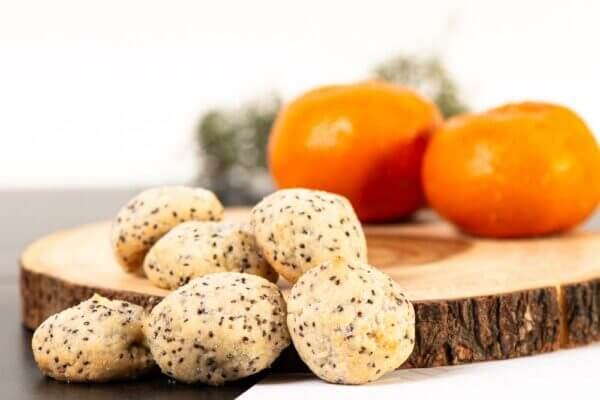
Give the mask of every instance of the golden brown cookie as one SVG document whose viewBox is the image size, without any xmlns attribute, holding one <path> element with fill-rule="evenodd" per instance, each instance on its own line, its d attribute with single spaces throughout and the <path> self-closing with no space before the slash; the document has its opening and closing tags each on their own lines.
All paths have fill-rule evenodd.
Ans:
<svg viewBox="0 0 600 400">
<path fill-rule="evenodd" d="M 366 240 L 360 223 L 349 201 L 344 197 L 325 192 L 303 189 L 288 189 L 278 191 L 268 196 L 253 208 L 251 215 L 251 223 L 257 243 L 263 255 L 276 271 L 289 281 L 294 282 L 306 271 L 336 257 L 341 257 L 351 262 L 366 262 L 367 258 Z"/>
<path fill-rule="evenodd" d="M 331 383 L 360 384 L 376 380 L 384 374 L 397 368 L 409 357 L 414 347 L 415 329 L 415 314 L 412 304 L 406 299 L 398 285 L 389 276 L 366 264 L 338 259 L 321 265 L 305 273 L 295 284 L 288 299 L 288 327 L 295 347 L 302 359 L 317 376 Z"/>
<path fill-rule="evenodd" d="M 61 381 L 86 382 L 100 382 L 133 378 L 146 372 L 154 366 L 150 351 L 144 344 L 142 326 L 145 313 L 141 307 L 124 301 L 112 301 L 95 294 L 92 298 L 50 317 L 37 328 L 32 339 L 32 347 L 35 360 L 42 372 L 46 375 Z"/>
<path fill-rule="evenodd" d="M 254 374 L 269 366 L 289 344 L 290 340 L 285 321 L 286 312 L 285 303 L 276 285 L 256 275 L 232 272 L 210 274 L 193 280 L 167 296 L 153 309 L 144 327 L 144 331 L 154 358 L 164 373 L 178 380 L 189 383 L 196 382 L 218 385 Z"/>
<path fill-rule="evenodd" d="M 244 223 L 231 222 L 202 222 L 190 221 L 177 226 L 164 236 L 153 246 L 145 257 L 144 270 L 146 275 L 156 286 L 169 289 L 174 289 L 187 283 L 192 279 L 216 272 L 239 272 L 253 274 L 263 277 L 272 282 L 277 282 L 278 275 L 258 252 L 254 237 Z"/>
<path fill-rule="evenodd" d="M 114 222 L 111 234 L 111 243 L 119 263 L 128 271 L 134 271 L 141 268 L 145 255 L 153 244 L 171 229 L 181 223 L 192 220 L 201 221 L 218 221 L 222 219 L 224 209 L 217 197 L 211 192 L 205 189 L 180 186 L 173 186 L 149 189 L 139 194 L 127 203 L 119 212 Z"/>
</svg>

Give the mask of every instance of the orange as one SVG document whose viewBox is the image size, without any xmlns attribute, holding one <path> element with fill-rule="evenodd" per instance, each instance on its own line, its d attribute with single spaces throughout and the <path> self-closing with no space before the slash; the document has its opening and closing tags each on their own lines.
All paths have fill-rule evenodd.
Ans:
<svg viewBox="0 0 600 400">
<path fill-rule="evenodd" d="M 340 194 L 348 198 L 362 221 L 381 221 L 404 217 L 423 205 L 424 199 L 421 183 L 422 157 L 431 133 L 442 123 L 442 117 L 436 106 L 410 89 L 382 82 L 366 82 L 357 84 L 329 86 L 310 91 L 284 107 L 277 117 L 270 135 L 268 149 L 269 168 L 278 188 L 300 187 L 323 190 Z"/>
<path fill-rule="evenodd" d="M 567 108 L 552 104 L 527 102 L 507 105 L 476 115 L 465 115 L 452 118 L 435 134 L 425 155 L 423 171 L 424 190 L 432 207 L 463 230 L 478 235 L 493 237 L 523 237 L 549 234 L 566 230 L 580 223 L 594 211 L 600 199 L 600 152 L 593 135 L 579 116 Z"/>
</svg>

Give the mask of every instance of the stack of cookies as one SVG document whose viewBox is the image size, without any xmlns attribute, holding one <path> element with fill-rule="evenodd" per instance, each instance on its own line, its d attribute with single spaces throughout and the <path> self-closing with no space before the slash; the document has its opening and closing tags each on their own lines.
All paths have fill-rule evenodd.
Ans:
<svg viewBox="0 0 600 400">
<path fill-rule="evenodd" d="M 216 196 L 208 190 L 186 187 L 161 187 L 142 192 L 120 210 L 113 225 L 111 242 L 117 259 L 127 273 L 143 273 L 155 286 L 174 290 L 148 313 L 134 304 L 95 296 L 77 306 L 50 317 L 36 330 L 32 342 L 35 359 L 43 373 L 58 380 L 87 382 L 132 379 L 158 367 L 163 373 L 181 382 L 217 385 L 251 375 L 269 367 L 291 342 L 307 366 L 320 378 L 333 383 L 358 384 L 369 382 L 399 367 L 410 355 L 414 346 L 415 311 L 398 285 L 382 272 L 367 264 L 367 245 L 361 225 L 349 201 L 335 194 L 304 189 L 280 190 L 265 198 L 252 209 L 249 220 L 244 222 L 222 221 L 224 210 Z M 294 285 L 285 301 L 276 283 L 280 276 Z"/>
</svg>

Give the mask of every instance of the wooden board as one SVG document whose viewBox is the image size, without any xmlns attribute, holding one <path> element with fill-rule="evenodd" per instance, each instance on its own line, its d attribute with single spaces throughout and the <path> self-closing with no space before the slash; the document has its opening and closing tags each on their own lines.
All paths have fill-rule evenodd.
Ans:
<svg viewBox="0 0 600 400">
<path fill-rule="evenodd" d="M 483 240 L 461 235 L 449 225 L 427 216 L 407 224 L 366 226 L 370 263 L 390 274 L 405 290 L 416 309 L 416 348 L 404 367 L 427 367 L 526 356 L 589 343 L 600 339 L 600 232 L 575 232 L 562 236 L 523 240 Z M 33 243 L 24 253 L 21 260 L 21 281 L 22 317 L 25 325 L 33 329 L 50 315 L 86 299 L 95 292 L 106 296 L 131 301 L 151 309 L 168 291 L 153 287 L 143 276 L 124 273 L 112 256 L 108 242 L 110 222 L 101 222 L 51 234 Z M 302 364 L 291 347 L 276 364 L 276 368 L 296 371 Z M 228 210 L 227 219 L 245 218 L 246 210 Z M 286 282 L 279 282 L 284 290 L 290 289 Z"/>
</svg>

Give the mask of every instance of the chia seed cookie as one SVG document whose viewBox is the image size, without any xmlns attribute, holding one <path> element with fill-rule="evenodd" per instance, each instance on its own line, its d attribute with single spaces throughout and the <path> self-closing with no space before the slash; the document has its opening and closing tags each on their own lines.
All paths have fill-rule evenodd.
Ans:
<svg viewBox="0 0 600 400">
<path fill-rule="evenodd" d="M 367 262 L 367 249 L 365 237 L 359 221 L 349 201 L 344 197 L 325 192 L 302 189 L 288 189 L 278 191 L 266 197 L 251 210 L 251 223 L 258 246 L 262 254 L 276 271 L 289 281 L 293 283 L 306 271 L 336 257 L 341 257 L 351 262 Z"/>
<path fill-rule="evenodd" d="M 273 283 L 255 275 L 232 272 L 221 272 L 207 275 L 193 280 L 165 297 L 152 311 L 144 327 L 146 337 L 155 360 L 165 374 L 186 383 L 199 382 L 216 385 L 248 376 L 268 367 L 289 344 L 290 340 L 285 321 L 286 309 L 285 303 L 278 289 Z"/>
<path fill-rule="evenodd" d="M 193 278 L 200 277 L 210 273 L 221 272 L 238 272 L 254 274 L 265 278 L 272 282 L 277 282 L 278 275 L 258 252 L 254 237 L 245 224 L 229 222 L 202 222 L 190 221 L 177 226 L 159 240 L 150 250 L 144 259 L 144 271 L 149 280 L 157 286 L 163 288 L 174 289 L 189 282 Z"/>
<path fill-rule="evenodd" d="M 178 186 L 153 188 L 142 192 L 132 199 L 119 212 L 112 227 L 111 236 L 111 243 L 115 254 L 119 262 L 126 271 L 134 271 L 142 266 L 144 257 L 152 245 L 172 228 L 181 223 L 192 220 L 201 221 L 218 221 L 222 219 L 224 210 L 222 204 L 212 192 L 204 189 Z"/>
<path fill-rule="evenodd" d="M 320 378 L 331 383 L 356 384 L 366 383 L 377 379 L 387 372 L 397 369 L 410 355 L 414 347 L 415 327 L 415 314 L 412 304 L 406 299 L 399 286 L 387 275 L 366 264 L 338 259 L 312 269 L 304 274 L 295 284 L 288 299 L 288 311 L 287 322 L 294 345 L 303 361 Z"/>
<path fill-rule="evenodd" d="M 142 327 L 145 311 L 139 306 L 123 301 L 112 301 L 95 294 L 93 297 L 73 307 L 51 316 L 36 329 L 32 339 L 32 350 L 37 365 L 44 374 L 58 380 L 77 382 L 98 382 L 131 379 L 144 373 L 155 366 L 149 350 L 144 344 Z"/>
</svg>

